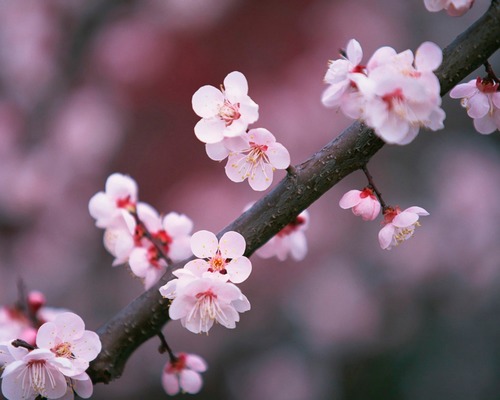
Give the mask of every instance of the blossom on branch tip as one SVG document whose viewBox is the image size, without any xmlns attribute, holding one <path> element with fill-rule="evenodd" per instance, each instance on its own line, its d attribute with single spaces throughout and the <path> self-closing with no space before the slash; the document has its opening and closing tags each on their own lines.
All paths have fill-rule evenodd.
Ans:
<svg viewBox="0 0 500 400">
<path fill-rule="evenodd" d="M 122 218 L 131 211 L 135 211 L 137 201 L 138 189 L 137 183 L 131 177 L 118 173 L 114 173 L 107 178 L 104 192 L 99 192 L 91 198 L 88 205 L 91 216 L 96 219 L 96 226 L 100 228 L 112 228 L 122 224 Z"/>
<path fill-rule="evenodd" d="M 473 6 L 474 0 L 424 0 L 424 3 L 427 10 L 431 12 L 437 12 L 445 9 L 450 16 L 460 16 L 464 14 Z"/>
<path fill-rule="evenodd" d="M 207 371 L 207 364 L 200 356 L 192 354 L 182 353 L 176 354 L 176 359 L 170 361 L 164 366 L 162 376 L 162 385 L 165 391 L 169 395 L 174 395 L 180 392 L 195 394 L 199 392 L 203 384 L 203 381 L 200 373 Z"/>
<path fill-rule="evenodd" d="M 275 137 L 267 129 L 261 128 L 251 129 L 248 133 L 243 133 L 240 137 L 241 140 L 235 140 L 225 143 L 229 151 L 229 155 L 225 170 L 226 174 L 231 181 L 236 182 L 241 182 L 247 179 L 252 189 L 258 191 L 266 190 L 271 184 L 273 179 L 273 174 L 276 169 L 285 169 L 289 167 L 290 163 L 290 155 L 286 148 L 281 144 L 276 142 Z"/>
<path fill-rule="evenodd" d="M 248 95 L 248 84 L 244 75 L 241 72 L 235 71 L 227 75 L 220 90 L 210 85 L 206 85 L 197 90 L 192 97 L 192 105 L 193 109 L 198 116 L 202 118 L 196 125 L 194 129 L 196 135 L 199 140 L 205 143 L 216 143 L 221 141 L 225 137 L 233 137 L 238 136 L 246 131 L 249 124 L 258 120 L 258 106 Z"/>
<path fill-rule="evenodd" d="M 500 97 L 499 84 L 487 78 L 481 78 L 479 77 L 466 83 L 460 84 L 454 87 L 450 92 L 450 97 L 456 99 L 461 97 L 461 105 L 467 110 L 467 114 L 472 118 L 475 129 L 482 134 L 490 134 L 496 130 L 500 130 Z"/>
<path fill-rule="evenodd" d="M 287 225 L 260 248 L 256 252 L 256 254 L 263 258 L 269 258 L 275 256 L 281 261 L 283 261 L 287 258 L 288 254 L 297 261 L 304 259 L 308 251 L 307 240 L 304 231 L 308 228 L 309 222 L 309 214 L 307 210 L 304 210 L 291 222 Z"/>
<path fill-rule="evenodd" d="M 344 194 L 339 203 L 340 207 L 344 209 L 352 208 L 353 215 L 361 216 L 364 221 L 374 220 L 379 215 L 381 208 L 380 202 L 379 201 L 371 188 L 367 187 L 361 191 L 357 190 L 351 190 Z"/>
<path fill-rule="evenodd" d="M 413 206 L 401 211 L 399 207 L 389 207 L 384 210 L 384 226 L 380 231 L 378 237 L 381 248 L 389 250 L 394 246 L 396 246 L 412 237 L 414 233 L 415 227 L 420 226 L 419 217 L 430 215 L 427 211 L 421 207 Z"/>
</svg>

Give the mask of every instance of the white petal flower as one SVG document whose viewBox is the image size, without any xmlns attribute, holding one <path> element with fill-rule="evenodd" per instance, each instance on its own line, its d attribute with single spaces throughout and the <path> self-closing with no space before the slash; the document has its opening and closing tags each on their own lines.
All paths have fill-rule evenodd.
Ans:
<svg viewBox="0 0 500 400">
<path fill-rule="evenodd" d="M 174 361 L 169 361 L 164 367 L 162 375 L 162 384 L 164 389 L 168 395 L 175 395 L 181 391 L 186 393 L 193 394 L 198 393 L 201 389 L 203 382 L 200 372 L 206 372 L 207 366 L 205 361 L 199 356 L 193 354 L 179 353 Z"/>
<path fill-rule="evenodd" d="M 236 182 L 241 182 L 248 179 L 250 185 L 253 190 L 260 191 L 266 190 L 271 184 L 273 179 L 273 174 L 276 169 L 286 169 L 290 164 L 290 155 L 284 146 L 276 142 L 275 138 L 267 129 L 261 128 L 257 128 L 241 135 L 241 141 L 237 142 L 233 141 L 226 144 L 230 151 L 228 161 L 225 168 L 226 174 L 231 181 Z"/>
<path fill-rule="evenodd" d="M 418 221 L 420 216 L 426 216 L 430 214 L 427 211 L 421 207 L 413 206 L 401 211 L 399 207 L 389 207 L 384 212 L 384 226 L 379 233 L 379 241 L 381 248 L 389 250 L 394 246 L 396 246 L 412 237 L 414 233 L 415 228 L 420 225 Z"/>
<path fill-rule="evenodd" d="M 249 124 L 255 122 L 258 118 L 258 106 L 248 95 L 248 84 L 244 75 L 241 72 L 235 71 L 227 75 L 221 90 L 209 85 L 204 86 L 197 90 L 192 98 L 192 106 L 196 114 L 202 118 L 195 126 L 195 133 L 198 139 L 205 143 L 216 143 L 221 141 L 225 137 L 235 137 L 245 132 Z"/>
</svg>

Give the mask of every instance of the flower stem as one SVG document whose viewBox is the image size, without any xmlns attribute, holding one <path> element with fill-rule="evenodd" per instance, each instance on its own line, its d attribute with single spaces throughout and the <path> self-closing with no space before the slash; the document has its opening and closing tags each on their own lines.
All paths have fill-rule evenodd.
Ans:
<svg viewBox="0 0 500 400">
<path fill-rule="evenodd" d="M 172 363 L 176 362 L 178 358 L 175 355 L 168 344 L 162 332 L 160 330 L 157 335 L 159 338 L 161 343 L 158 349 L 158 351 L 162 354 L 166 352 L 168 353 L 170 360 Z"/>
<path fill-rule="evenodd" d="M 491 65 L 487 60 L 484 64 L 485 69 L 488 75 L 488 78 L 492 80 L 496 83 L 500 83 L 500 79 L 496 76 Z"/>
<path fill-rule="evenodd" d="M 369 184 L 368 186 L 373 190 L 379 201 L 382 207 L 383 211 L 385 211 L 387 207 L 387 206 L 382 197 L 381 193 L 377 188 L 374 183 L 372 175 L 369 172 L 367 168 L 366 163 L 362 168 L 363 171 L 367 179 Z"/>
</svg>

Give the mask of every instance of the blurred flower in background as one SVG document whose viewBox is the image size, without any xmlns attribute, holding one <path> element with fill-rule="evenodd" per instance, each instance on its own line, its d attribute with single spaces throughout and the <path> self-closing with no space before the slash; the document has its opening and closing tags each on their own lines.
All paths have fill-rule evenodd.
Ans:
<svg viewBox="0 0 500 400">
<path fill-rule="evenodd" d="M 0 304 L 9 305 L 17 298 L 15 282 L 21 277 L 29 290 L 42 290 L 51 306 L 69 308 L 84 318 L 87 329 L 95 330 L 143 291 L 143 283 L 126 268 L 112 269 L 113 257 L 103 248 L 101 233 L 88 213 L 87 204 L 113 171 L 133 176 L 141 188 L 141 198 L 165 215 L 174 210 L 193 219 L 193 230 L 221 231 L 248 203 L 261 197 L 246 185 L 238 185 L 225 178 L 223 168 L 206 157 L 204 145 L 197 140 L 193 129 L 199 118 L 192 112 L 191 97 L 206 82 L 221 82 L 230 71 L 241 71 L 251 83 L 251 97 L 259 106 L 259 123 L 271 131 L 290 152 L 292 166 L 301 163 L 350 124 L 344 116 L 321 105 L 327 61 L 354 36 L 362 43 L 366 55 L 387 44 L 399 52 L 429 40 L 443 48 L 484 12 L 490 2 L 478 0 L 460 19 L 426 11 L 423 1 L 339 1 L 301 0 L 256 2 L 248 0 L 29 0 L 0 2 Z M 367 224 L 336 206 L 347 189 L 367 186 L 361 171 L 348 177 L 308 209 L 312 219 L 307 231 L 307 256 L 301 261 L 252 258 L 253 273 L 241 286 L 253 309 L 243 314 L 236 330 L 214 326 L 209 335 L 191 335 L 178 324 L 168 324 L 164 332 L 173 350 L 199 354 L 209 365 L 198 399 L 426 399 L 497 399 L 500 369 L 495 355 L 499 352 L 500 269 L 498 189 L 500 141 L 498 135 L 478 136 L 458 103 L 444 97 L 445 130 L 420 137 L 406 147 L 386 146 L 370 161 L 370 171 L 389 204 L 419 204 L 431 214 L 408 242 L 388 252 L 380 250 L 376 235 L 381 227 L 375 222 Z M 159 377 L 167 359 L 157 352 L 158 342 L 152 339 L 132 356 L 120 380 L 94 388 L 94 399 L 165 398 Z M 498 54 L 489 61 L 498 74 L 500 67 Z M 273 186 L 286 172 L 275 171 Z"/>
</svg>

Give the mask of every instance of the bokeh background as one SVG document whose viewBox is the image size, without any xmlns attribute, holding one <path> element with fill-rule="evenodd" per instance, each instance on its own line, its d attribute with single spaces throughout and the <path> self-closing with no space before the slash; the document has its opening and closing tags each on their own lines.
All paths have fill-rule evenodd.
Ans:
<svg viewBox="0 0 500 400">
<path fill-rule="evenodd" d="M 367 60 L 376 48 L 387 44 L 401 51 L 431 40 L 444 47 L 484 12 L 490 1 L 478 0 L 470 12 L 459 19 L 426 11 L 422 0 L 337 1 L 315 0 L 3 0 L 0 9 L 0 304 L 12 304 L 17 298 L 16 283 L 21 277 L 28 288 L 45 292 L 50 306 L 67 307 L 82 316 L 93 331 L 142 292 L 143 286 L 124 266 L 111 268 L 112 257 L 102 248 L 102 234 L 86 211 L 89 198 L 102 188 L 111 172 L 128 173 L 140 183 L 140 198 L 165 213 L 175 211 L 192 217 L 196 229 L 221 230 L 262 194 L 226 179 L 222 164 L 209 160 L 192 130 L 198 119 L 191 108 L 191 95 L 203 84 L 218 86 L 230 71 L 239 70 L 248 77 L 251 97 L 260 105 L 260 119 L 254 127 L 267 127 L 290 151 L 293 165 L 302 162 L 350 123 L 339 113 L 322 107 L 320 100 L 327 64 L 353 36 L 361 42 Z M 233 331 L 216 326 L 208 335 L 193 335 L 174 321 L 163 329 L 173 350 L 200 353 L 210 365 L 199 399 L 272 400 L 344 399 L 467 400 L 500 398 L 500 132 L 485 137 L 477 133 L 458 102 L 445 97 L 446 130 L 421 133 L 409 147 L 386 146 L 370 161 L 370 169 L 387 202 L 405 208 L 416 204 L 430 211 L 413 239 L 390 251 L 381 251 L 377 239 L 380 221 L 365 223 L 337 206 L 343 192 L 366 185 L 360 172 L 346 178 L 310 208 L 309 254 L 303 262 L 253 259 L 254 273 L 241 287 L 253 306 Z M 157 353 L 158 340 L 152 339 L 131 356 L 121 380 L 95 386 L 94 399 L 167 399 L 159 377 L 167 356 Z M 490 60 L 500 74 L 499 55 Z"/>
</svg>

